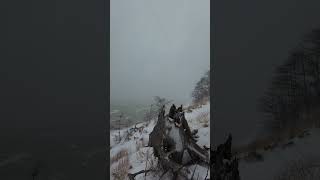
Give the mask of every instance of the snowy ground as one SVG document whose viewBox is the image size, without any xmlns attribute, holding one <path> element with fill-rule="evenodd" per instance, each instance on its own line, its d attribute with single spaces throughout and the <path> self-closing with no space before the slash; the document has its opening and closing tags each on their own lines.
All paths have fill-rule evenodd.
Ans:
<svg viewBox="0 0 320 180">
<path fill-rule="evenodd" d="M 292 142 L 294 143 L 289 146 L 285 146 L 281 145 L 271 151 L 259 151 L 263 156 L 264 160 L 256 162 L 247 162 L 243 160 L 240 160 L 239 168 L 241 179 L 246 180 L 274 180 L 276 176 L 288 167 L 293 162 L 312 162 L 315 166 L 319 166 L 320 158 L 320 141 L 319 143 L 320 135 L 320 129 L 313 129 L 309 131 L 310 135 L 302 138 L 295 138 L 285 143 Z"/>
<path fill-rule="evenodd" d="M 134 173 L 145 169 L 149 169 L 156 166 L 157 162 L 153 155 L 152 148 L 146 147 L 148 143 L 149 138 L 149 134 L 153 129 L 156 123 L 156 120 L 152 120 L 149 124 L 145 123 L 141 123 L 136 126 L 138 127 L 145 126 L 141 132 L 138 131 L 134 133 L 131 139 L 127 141 L 123 140 L 119 143 L 114 138 L 119 132 L 115 130 L 110 132 L 110 143 L 111 147 L 110 152 L 110 158 L 114 157 L 122 150 L 126 150 L 129 161 L 129 167 L 128 169 L 129 173 Z M 199 108 L 191 110 L 193 112 L 186 112 L 185 115 L 191 129 L 198 129 L 198 143 L 201 147 L 204 145 L 210 148 L 210 103 L 208 103 Z M 205 179 L 208 172 L 208 179 L 209 177 L 210 171 L 207 171 L 207 168 L 199 165 L 193 165 L 188 168 L 188 175 L 190 178 L 194 172 L 194 178 Z M 116 179 L 111 175 L 120 164 L 124 157 L 117 161 L 111 162 L 110 171 L 111 172 L 110 179 Z M 148 173 L 146 179 L 158 179 L 161 174 L 152 173 Z M 128 130 L 134 126 L 128 128 L 120 130 L 120 132 L 120 136 L 124 136 Z M 145 179 L 145 174 L 141 174 L 135 177 L 136 180 Z M 168 179 L 163 177 L 162 179 Z"/>
</svg>

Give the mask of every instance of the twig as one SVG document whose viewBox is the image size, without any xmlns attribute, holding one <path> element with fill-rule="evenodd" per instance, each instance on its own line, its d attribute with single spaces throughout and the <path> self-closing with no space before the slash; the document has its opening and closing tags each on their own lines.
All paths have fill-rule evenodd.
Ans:
<svg viewBox="0 0 320 180">
<path fill-rule="evenodd" d="M 142 170 L 138 172 L 131 174 L 129 172 L 128 176 L 130 180 L 135 180 L 135 176 L 136 176 L 143 173 L 147 173 L 151 171 L 154 171 L 150 169 L 148 170 Z"/>
<path fill-rule="evenodd" d="M 207 178 L 209 169 L 208 167 L 205 178 L 203 179 L 206 180 Z"/>
<path fill-rule="evenodd" d="M 197 165 L 196 165 L 192 174 L 191 179 L 192 180 L 193 180 L 194 174 L 197 167 Z"/>
</svg>

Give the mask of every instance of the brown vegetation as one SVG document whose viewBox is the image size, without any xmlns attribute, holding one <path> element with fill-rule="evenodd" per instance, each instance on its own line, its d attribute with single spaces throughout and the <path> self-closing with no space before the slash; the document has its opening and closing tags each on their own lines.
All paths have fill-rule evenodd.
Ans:
<svg viewBox="0 0 320 180">
<path fill-rule="evenodd" d="M 196 118 L 196 120 L 200 123 L 208 123 L 209 121 L 209 112 L 203 112 L 199 113 L 199 114 Z"/>
<path fill-rule="evenodd" d="M 124 157 L 128 156 L 128 150 L 127 149 L 123 149 L 119 151 L 115 156 L 111 157 L 111 164 L 112 164 L 118 161 Z"/>
<path fill-rule="evenodd" d="M 130 165 L 128 155 L 125 155 L 125 156 L 118 160 L 118 162 L 116 166 L 116 167 L 111 170 L 112 176 L 113 176 L 115 180 L 124 180 L 127 176 L 128 172 L 130 168 Z"/>
</svg>

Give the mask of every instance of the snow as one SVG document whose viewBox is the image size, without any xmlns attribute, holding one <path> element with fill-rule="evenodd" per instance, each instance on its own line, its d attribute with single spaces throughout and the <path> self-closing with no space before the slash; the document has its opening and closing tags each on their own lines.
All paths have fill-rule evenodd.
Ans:
<svg viewBox="0 0 320 180">
<path fill-rule="evenodd" d="M 205 145 L 206 147 L 210 147 L 210 103 L 208 103 L 199 108 L 194 110 L 190 113 L 185 113 L 185 117 L 191 129 L 191 131 L 194 129 L 198 129 L 198 133 L 196 134 L 200 137 L 198 140 L 197 144 L 199 144 L 201 148 L 202 147 Z M 199 116 L 202 116 L 200 115 L 205 115 L 208 119 L 208 124 L 207 122 L 208 127 L 206 127 L 202 126 L 206 123 L 200 122 L 199 121 Z"/>
<path fill-rule="evenodd" d="M 167 121 L 166 122 L 166 127 L 171 127 L 171 129 L 168 133 L 169 137 L 173 139 L 176 144 L 176 150 L 180 152 L 182 151 L 184 147 L 183 146 L 183 142 L 182 142 L 183 140 L 179 134 L 180 134 L 180 129 L 174 125 L 174 124 Z"/>
<path fill-rule="evenodd" d="M 113 110 L 109 113 L 112 115 L 112 114 L 116 114 L 120 112 L 120 110 Z"/>
<path fill-rule="evenodd" d="M 239 170 L 241 179 L 250 180 L 257 180 L 255 179 L 264 180 L 272 180 L 280 173 L 291 163 L 295 161 L 308 161 L 312 160 L 313 161 L 320 162 L 320 145 L 319 141 L 320 137 L 320 129 L 310 129 L 310 135 L 302 138 L 295 138 L 291 140 L 294 143 L 290 146 L 286 147 L 280 146 L 271 151 L 266 151 L 260 152 L 263 156 L 264 160 L 257 162 L 247 162 L 243 160 L 240 160 L 239 165 Z"/>
<path fill-rule="evenodd" d="M 191 166 L 190 166 L 189 170 L 192 172 L 188 174 L 188 179 L 191 179 L 192 178 L 192 174 L 194 174 L 193 180 L 194 179 L 200 179 L 202 180 L 206 178 L 207 175 L 207 178 L 210 178 L 210 171 L 208 171 L 208 169 L 204 167 L 197 165 L 193 165 Z"/>
<path fill-rule="evenodd" d="M 153 148 L 145 147 L 148 143 L 149 139 L 149 134 L 153 129 L 156 123 L 156 119 L 152 119 L 149 124 L 147 122 L 143 122 L 136 125 L 136 127 L 140 127 L 145 126 L 142 132 L 136 131 L 138 132 L 133 133 L 131 140 L 118 142 L 113 138 L 119 134 L 119 130 L 114 130 L 110 131 L 110 157 L 114 157 L 119 151 L 124 150 L 128 150 L 128 156 L 131 169 L 129 169 L 129 173 L 134 173 L 146 169 L 148 169 L 157 164 L 156 158 L 153 155 Z M 210 148 L 210 102 L 201 107 L 193 110 L 189 113 L 185 111 L 185 116 L 191 129 L 199 129 L 197 134 L 199 137 L 197 143 L 201 146 L 205 145 Z M 198 165 L 193 165 L 188 168 L 188 177 L 191 177 L 194 171 L 194 178 L 204 179 L 208 173 L 209 178 L 210 171 L 205 167 Z M 169 135 L 173 138 L 179 138 L 178 133 L 180 133 L 178 128 L 173 125 Z M 146 179 L 151 180 L 156 179 L 158 180 L 161 175 L 162 174 L 148 173 Z M 135 180 L 141 180 L 145 179 L 145 173 L 135 176 Z M 177 148 L 182 150 L 182 139 L 174 139 L 178 142 Z M 120 130 L 120 135 L 122 136 L 126 134 L 127 130 L 135 126 L 131 126 L 131 127 Z M 110 165 L 110 171 L 112 175 L 112 170 L 112 169 L 116 167 L 119 162 L 115 162 Z M 199 122 L 199 116 L 204 117 L 208 119 L 203 122 Z M 111 174 L 109 179 L 113 180 L 114 179 Z M 165 175 L 162 179 L 168 179 Z M 209 125 L 205 128 L 204 124 Z M 146 166 L 147 160 L 148 162 Z"/>
</svg>

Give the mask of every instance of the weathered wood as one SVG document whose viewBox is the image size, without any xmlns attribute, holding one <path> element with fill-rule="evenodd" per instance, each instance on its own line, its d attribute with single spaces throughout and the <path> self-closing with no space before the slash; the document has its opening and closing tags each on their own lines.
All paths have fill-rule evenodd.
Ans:
<svg viewBox="0 0 320 180">
<path fill-rule="evenodd" d="M 131 174 L 130 173 L 128 174 L 129 180 L 135 180 L 135 176 L 136 176 L 143 173 L 147 173 L 153 170 L 141 170 L 141 171 Z"/>
<path fill-rule="evenodd" d="M 194 140 L 189 126 L 182 110 L 182 105 L 177 110 L 174 104 L 170 109 L 169 114 L 165 116 L 165 111 L 163 106 L 160 111 L 157 123 L 152 131 L 149 136 L 149 146 L 154 148 L 154 155 L 158 158 L 161 165 L 165 171 L 169 170 L 173 173 L 174 177 L 178 176 L 178 172 L 181 168 L 183 166 L 182 162 L 184 151 L 187 151 L 192 159 L 193 162 L 198 162 L 203 163 L 209 165 L 209 155 L 207 151 L 196 144 L 196 141 Z"/>
<path fill-rule="evenodd" d="M 154 154 L 163 170 L 163 175 L 170 171 L 174 180 L 179 176 L 184 176 L 183 174 L 179 174 L 182 168 L 194 164 L 200 164 L 209 166 L 209 153 L 203 148 L 196 144 L 196 142 L 192 134 L 189 126 L 185 118 L 182 106 L 177 109 L 174 104 L 171 107 L 168 115 L 165 115 L 165 105 L 161 108 L 158 116 L 158 120 L 153 130 L 149 135 L 149 141 L 148 146 L 154 148 Z M 184 164 L 182 163 L 183 157 L 185 150 L 190 154 L 191 160 Z M 133 174 L 128 174 L 130 180 L 134 180 L 135 176 L 142 173 L 146 173 L 151 170 L 143 170 Z"/>
</svg>

